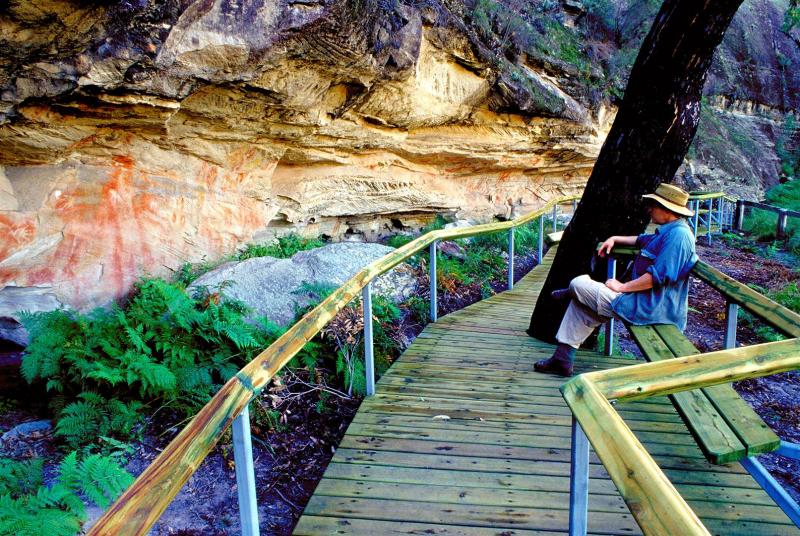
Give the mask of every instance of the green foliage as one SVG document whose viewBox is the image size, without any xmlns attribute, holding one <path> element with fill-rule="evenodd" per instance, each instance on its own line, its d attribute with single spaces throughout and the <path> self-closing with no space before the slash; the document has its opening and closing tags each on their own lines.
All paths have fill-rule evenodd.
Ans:
<svg viewBox="0 0 800 536">
<path fill-rule="evenodd" d="M 70 403 L 60 412 L 55 431 L 56 435 L 63 438 L 68 447 L 75 449 L 85 445 L 88 437 L 93 440 L 102 436 L 106 438 L 106 442 L 118 447 L 120 443 L 112 443 L 114 435 L 126 439 L 134 437 L 134 431 L 141 424 L 143 404 L 136 400 L 132 400 L 127 403 L 115 398 L 108 399 L 96 393 L 90 392 L 83 392 L 78 394 L 78 400 Z"/>
<path fill-rule="evenodd" d="M 409 243 L 415 239 L 415 237 L 409 235 L 401 234 L 397 234 L 390 237 L 387 241 L 387 245 L 394 248 L 399 248 Z"/>
<path fill-rule="evenodd" d="M 773 212 L 751 207 L 744 221 L 743 229 L 760 241 L 772 241 L 776 240 L 777 215 Z M 771 205 L 792 210 L 800 210 L 800 180 L 793 180 L 773 187 L 766 193 L 765 202 Z M 785 238 L 785 248 L 796 255 L 800 254 L 800 220 L 790 217 L 787 222 Z"/>
<path fill-rule="evenodd" d="M 800 314 L 800 289 L 797 282 L 792 282 L 775 291 L 769 291 L 756 285 L 748 285 L 753 289 L 765 295 L 774 301 L 795 312 Z M 740 315 L 743 325 L 750 326 L 760 338 L 768 342 L 783 340 L 785 338 L 771 327 L 762 324 L 751 314 L 746 311 L 740 311 Z"/>
<path fill-rule="evenodd" d="M 796 27 L 800 26 L 800 5 L 798 5 L 798 0 L 791 0 L 789 7 L 786 12 L 782 28 L 784 32 L 788 32 L 792 29 Z"/>
<path fill-rule="evenodd" d="M 73 448 L 96 441 L 99 434 L 124 440 L 131 438 L 143 416 L 145 404 L 158 403 L 190 416 L 228 379 L 263 346 L 267 336 L 262 330 L 243 321 L 246 309 L 238 302 L 221 300 L 217 294 L 201 293 L 193 298 L 188 296 L 180 285 L 168 283 L 160 279 L 148 279 L 137 283 L 135 293 L 125 309 L 97 310 L 85 315 L 62 310 L 24 315 L 22 321 L 32 338 L 22 361 L 22 374 L 28 382 L 44 382 L 47 390 L 59 394 L 49 404 L 57 417 L 56 432 Z"/>
<path fill-rule="evenodd" d="M 244 260 L 256 257 L 260 257 L 269 256 L 279 258 L 289 258 L 298 252 L 322 247 L 324 243 L 320 238 L 305 238 L 293 233 L 279 238 L 275 244 L 248 244 L 245 249 L 239 252 L 236 256 L 236 260 Z"/>
<path fill-rule="evenodd" d="M 41 460 L 21 462 L 0 458 L 0 535 L 53 536 L 71 536 L 77 534 L 86 518 L 85 506 L 81 496 L 104 509 L 126 488 L 133 482 L 133 478 L 113 458 L 96 455 L 92 455 L 79 460 L 76 452 L 72 452 L 63 459 L 51 484 L 43 485 L 43 464 Z"/>
</svg>

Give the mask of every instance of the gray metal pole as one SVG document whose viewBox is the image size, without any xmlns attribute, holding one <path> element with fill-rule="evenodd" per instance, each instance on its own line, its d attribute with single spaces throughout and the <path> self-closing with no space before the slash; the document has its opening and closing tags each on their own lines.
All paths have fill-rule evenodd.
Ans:
<svg viewBox="0 0 800 536">
<path fill-rule="evenodd" d="M 245 406 L 240 415 L 234 420 L 232 428 L 235 468 L 242 534 L 244 536 L 259 536 L 259 528 L 252 447 L 250 427 L 249 406 Z"/>
<path fill-rule="evenodd" d="M 573 415 L 572 420 L 571 460 L 569 536 L 586 536 L 587 528 L 589 485 L 589 441 L 577 420 Z"/>
<path fill-rule="evenodd" d="M 509 228 L 508 247 L 508 290 L 512 290 L 514 283 L 514 248 L 515 228 Z"/>
<path fill-rule="evenodd" d="M 436 279 L 437 275 L 436 261 L 437 245 L 438 241 L 434 241 L 430 246 L 429 276 L 430 282 L 430 322 L 436 322 L 438 317 L 437 294 L 437 283 Z"/>
<path fill-rule="evenodd" d="M 736 230 L 743 230 L 743 224 L 745 216 L 745 205 L 741 200 L 737 200 L 736 209 Z"/>
<path fill-rule="evenodd" d="M 758 460 L 754 456 L 741 459 L 740 463 L 753 477 L 756 481 L 773 500 L 787 515 L 794 524 L 800 527 L 800 506 L 785 489 L 781 484 L 777 482 Z"/>
<path fill-rule="evenodd" d="M 552 227 L 554 234 L 557 230 L 557 222 L 558 206 L 557 204 L 553 206 L 552 213 Z"/>
<path fill-rule="evenodd" d="M 712 225 L 713 203 L 713 199 L 709 198 L 708 202 L 707 225 L 707 231 L 708 235 L 707 236 L 709 246 L 712 242 Z"/>
<path fill-rule="evenodd" d="M 738 304 L 731 302 L 727 302 L 726 319 L 726 326 L 724 340 L 724 347 L 727 349 L 731 349 L 736 347 L 738 312 L 739 307 Z"/>
<path fill-rule="evenodd" d="M 788 214 L 786 209 L 781 209 L 780 214 L 779 212 L 776 231 L 776 238 L 784 238 L 788 219 Z"/>
<path fill-rule="evenodd" d="M 718 200 L 718 214 L 717 216 L 719 232 L 721 234 L 723 233 L 724 223 L 724 211 L 725 199 L 721 196 Z"/>
<path fill-rule="evenodd" d="M 615 318 L 610 318 L 606 324 L 606 329 L 605 346 L 604 350 L 607 357 L 613 354 Z M 616 278 L 616 259 L 609 256 L 607 262 L 607 278 L 609 279 Z"/>
<path fill-rule="evenodd" d="M 699 201 L 694 201 L 693 203 L 694 209 L 693 228 L 695 236 L 696 237 L 698 236 L 699 216 Z"/>
<path fill-rule="evenodd" d="M 539 222 L 538 245 L 538 252 L 537 250 L 538 258 L 538 263 L 541 264 L 543 260 L 543 245 L 544 223 L 544 219 L 543 215 L 539 217 Z"/>
<path fill-rule="evenodd" d="M 373 333 L 373 319 L 372 310 L 371 287 L 372 283 L 370 281 L 362 290 L 362 307 L 364 322 L 364 347 L 365 363 L 366 385 L 366 396 L 372 396 L 375 392 L 374 354 Z"/>
</svg>

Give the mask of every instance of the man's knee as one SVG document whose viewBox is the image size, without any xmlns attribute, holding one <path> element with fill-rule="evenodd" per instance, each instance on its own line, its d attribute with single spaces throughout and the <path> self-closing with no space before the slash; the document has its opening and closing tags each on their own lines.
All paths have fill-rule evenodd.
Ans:
<svg viewBox="0 0 800 536">
<path fill-rule="evenodd" d="M 574 296 L 576 291 L 579 288 L 584 288 L 586 279 L 591 280 L 590 275 L 584 274 L 574 278 L 570 281 L 569 288 Z"/>
</svg>

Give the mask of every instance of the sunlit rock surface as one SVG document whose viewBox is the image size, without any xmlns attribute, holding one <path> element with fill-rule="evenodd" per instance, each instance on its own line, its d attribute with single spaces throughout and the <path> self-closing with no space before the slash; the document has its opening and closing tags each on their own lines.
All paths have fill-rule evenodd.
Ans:
<svg viewBox="0 0 800 536">
<path fill-rule="evenodd" d="M 395 230 L 422 227 L 434 213 L 449 212 L 458 218 L 483 221 L 525 213 L 560 195 L 580 192 L 614 116 L 614 107 L 574 90 L 576 71 L 520 55 L 512 72 L 504 71 L 464 18 L 465 5 L 455 2 L 381 3 L 340 0 L 287 1 L 283 0 L 134 0 L 93 4 L 77 0 L 11 0 L 0 15 L 0 288 L 30 289 L 33 298 L 84 309 L 123 297 L 140 275 L 167 275 L 184 263 L 217 258 L 244 244 L 292 231 L 338 238 L 357 233 L 371 240 Z M 713 82 L 722 89 L 736 82 L 720 70 Z M 14 303 L 6 299 L 0 317 L 14 317 Z"/>
</svg>

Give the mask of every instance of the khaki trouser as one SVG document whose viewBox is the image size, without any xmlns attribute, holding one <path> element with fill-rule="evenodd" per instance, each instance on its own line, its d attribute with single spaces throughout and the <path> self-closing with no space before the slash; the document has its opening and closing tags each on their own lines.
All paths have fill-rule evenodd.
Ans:
<svg viewBox="0 0 800 536">
<path fill-rule="evenodd" d="M 620 293 L 611 290 L 602 283 L 594 281 L 587 275 L 581 275 L 571 281 L 569 287 L 572 295 L 572 299 L 562 320 L 556 336 L 558 342 L 577 348 L 589 337 L 596 327 L 606 322 L 611 318 L 618 318 L 611 308 L 611 303 Z"/>
</svg>

